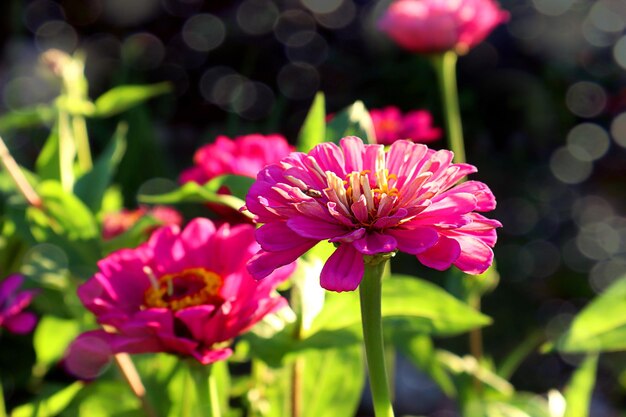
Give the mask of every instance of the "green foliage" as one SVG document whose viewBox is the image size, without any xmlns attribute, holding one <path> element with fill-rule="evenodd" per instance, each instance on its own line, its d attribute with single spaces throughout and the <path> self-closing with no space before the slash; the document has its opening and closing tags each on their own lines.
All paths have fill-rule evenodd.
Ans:
<svg viewBox="0 0 626 417">
<path fill-rule="evenodd" d="M 244 199 L 248 190 L 254 181 L 254 179 L 248 177 L 237 175 L 223 175 L 215 178 L 203 185 L 192 182 L 186 183 L 174 191 L 159 195 L 141 195 L 138 197 L 140 202 L 152 204 L 177 204 L 189 202 L 198 203 L 218 203 L 229 207 L 235 210 L 239 210 L 245 203 Z M 227 188 L 231 194 L 222 194 L 217 192 L 223 187 Z"/>
<path fill-rule="evenodd" d="M 55 111 L 52 106 L 44 105 L 36 105 L 36 106 L 15 110 L 0 116 L 0 132 L 4 133 L 19 129 L 29 128 L 29 127 L 51 123 L 55 116 Z"/>
<path fill-rule="evenodd" d="M 39 372 L 43 372 L 60 360 L 69 344 L 81 331 L 79 324 L 76 320 L 68 319 L 63 319 L 49 315 L 47 315 L 40 320 L 35 331 L 33 342 L 37 356 L 37 364 Z"/>
<path fill-rule="evenodd" d="M 44 392 L 40 395 L 32 402 L 20 406 L 14 409 L 9 416 L 14 417 L 54 417 L 63 411 L 70 403 L 83 387 L 82 382 L 77 382 L 60 389 L 50 386 L 55 391 L 49 392 Z"/>
<path fill-rule="evenodd" d="M 596 372 L 598 360 L 598 354 L 593 354 L 587 356 L 574 373 L 564 393 L 566 401 L 566 409 L 563 417 L 588 417 L 589 413 L 592 393 L 595 385 Z"/>
<path fill-rule="evenodd" d="M 126 149 L 126 141 L 127 125 L 124 123 L 120 123 L 110 143 L 94 164 L 93 168 L 78 179 L 74 187 L 74 192 L 92 212 L 96 213 L 100 211 L 105 193 L 112 180 L 114 175 Z"/>
<path fill-rule="evenodd" d="M 313 102 L 298 136 L 297 147 L 298 151 L 306 152 L 310 151 L 314 146 L 325 141 L 326 127 L 326 122 L 325 97 L 322 92 L 318 92 L 315 97 Z"/>
<path fill-rule="evenodd" d="M 326 140 L 332 142 L 336 143 L 342 138 L 346 136 L 357 136 L 369 143 L 376 143 L 375 134 L 371 117 L 365 106 L 361 101 L 358 101 L 334 115 L 332 119 L 327 125 L 326 130 Z"/>
<path fill-rule="evenodd" d="M 171 91 L 171 85 L 168 83 L 159 83 L 151 85 L 124 85 L 113 88 L 103 94 L 95 100 L 95 110 L 92 116 L 99 117 L 110 117 L 125 111 L 140 104 L 149 99 Z"/>
<path fill-rule="evenodd" d="M 556 345 L 558 349 L 565 352 L 586 352 L 621 351 L 626 350 L 626 277 L 622 277 L 604 292 L 596 298 L 576 316 L 569 330 L 561 338 Z"/>
</svg>

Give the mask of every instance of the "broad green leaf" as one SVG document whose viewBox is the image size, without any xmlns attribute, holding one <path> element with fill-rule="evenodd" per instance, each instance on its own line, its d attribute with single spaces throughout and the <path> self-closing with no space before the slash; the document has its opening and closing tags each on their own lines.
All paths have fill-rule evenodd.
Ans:
<svg viewBox="0 0 626 417">
<path fill-rule="evenodd" d="M 456 390 L 453 382 L 443 366 L 436 358 L 436 352 L 432 340 L 429 336 L 413 332 L 405 332 L 389 325 L 385 330 L 387 335 L 402 354 L 406 357 L 419 369 L 430 376 L 430 377 L 441 389 L 448 397 L 456 397 Z"/>
<path fill-rule="evenodd" d="M 603 293 L 590 302 L 575 318 L 569 330 L 557 343 L 557 349 L 567 352 L 585 352 L 618 351 L 626 350 L 626 275 L 616 282 Z"/>
<path fill-rule="evenodd" d="M 45 394 L 39 397 L 33 402 L 16 407 L 11 413 L 11 417 L 53 417 L 59 414 L 65 409 L 84 386 L 81 382 L 74 382 L 74 383 L 64 388 L 50 394 Z"/>
<path fill-rule="evenodd" d="M 382 313 L 384 321 L 405 329 L 432 335 L 445 336 L 457 334 L 490 324 L 491 319 L 448 294 L 445 290 L 429 282 L 408 276 L 394 274 L 392 278 L 383 281 L 382 294 Z M 328 330 L 344 328 L 361 323 L 358 292 L 354 292 L 337 294 L 331 293 L 327 294 L 327 305 L 312 325 L 312 332 L 323 329 Z"/>
<path fill-rule="evenodd" d="M 94 116 L 99 117 L 109 117 L 125 111 L 151 98 L 171 91 L 171 86 L 168 82 L 149 85 L 126 85 L 115 87 L 101 95 L 95 102 L 95 109 Z"/>
<path fill-rule="evenodd" d="M 52 316 L 44 316 L 39 322 L 34 333 L 34 346 L 37 356 L 37 365 L 42 371 L 47 369 L 61 358 L 65 352 L 68 345 L 80 332 L 80 325 L 76 320 L 64 319 Z"/>
<path fill-rule="evenodd" d="M 74 192 L 85 204 L 91 211 L 96 213 L 100 211 L 105 192 L 111 181 L 124 154 L 126 147 L 126 141 L 127 125 L 124 123 L 120 123 L 117 128 L 112 140 L 103 153 L 98 159 L 91 170 L 78 179 L 74 187 Z"/>
<path fill-rule="evenodd" d="M 587 356 L 574 373 L 568 385 L 565 390 L 564 394 L 566 402 L 566 409 L 563 417 L 588 417 L 589 413 L 592 393 L 595 385 L 598 354 L 592 354 Z"/>
<path fill-rule="evenodd" d="M 336 143 L 342 138 L 346 136 L 357 136 L 369 143 L 376 143 L 375 134 L 371 117 L 365 106 L 361 101 L 358 101 L 345 109 L 334 115 L 328 123 L 326 127 L 326 140 L 332 142 Z"/>
<path fill-rule="evenodd" d="M 127 416 L 142 417 L 146 415 L 141 408 L 141 404 L 138 398 L 133 395 L 129 387 L 121 381 L 113 381 L 101 380 L 85 387 L 79 394 L 68 408 L 66 415 L 71 416 L 71 415 L 95 417 L 116 417 Z"/>
<path fill-rule="evenodd" d="M 314 146 L 325 141 L 326 125 L 325 97 L 322 92 L 318 92 L 316 95 L 309 111 L 302 126 L 298 136 L 297 147 L 298 151 L 306 152 L 310 151 Z"/>
<path fill-rule="evenodd" d="M 58 129 L 55 125 L 51 131 L 35 163 L 36 174 L 43 180 L 49 179 L 50 180 L 60 180 L 61 176 L 60 171 L 59 137 Z"/>
<path fill-rule="evenodd" d="M 194 182 L 190 182 L 171 192 L 159 195 L 140 195 L 138 198 L 140 202 L 151 204 L 175 204 L 192 202 L 197 203 L 216 203 L 225 205 L 235 210 L 239 210 L 245 203 L 244 200 L 233 195 L 223 194 L 218 194 L 217 191 L 219 188 L 218 184 L 222 184 L 226 185 L 227 181 L 214 181 L 218 178 L 205 185 L 200 185 Z M 227 177 L 235 177 L 233 176 L 224 176 Z"/>
<path fill-rule="evenodd" d="M 45 105 L 38 105 L 33 107 L 18 109 L 5 114 L 0 117 L 0 132 L 4 134 L 5 133 L 14 130 L 38 126 L 51 123 L 54 119 L 55 111 L 51 106 Z"/>
</svg>

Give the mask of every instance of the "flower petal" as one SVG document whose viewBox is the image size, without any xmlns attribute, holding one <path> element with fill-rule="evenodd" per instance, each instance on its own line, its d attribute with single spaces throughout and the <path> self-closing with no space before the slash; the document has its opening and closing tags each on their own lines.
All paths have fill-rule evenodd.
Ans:
<svg viewBox="0 0 626 417">
<path fill-rule="evenodd" d="M 395 238 L 397 242 L 397 246 L 400 251 L 415 255 L 423 252 L 434 245 L 437 241 L 439 237 L 438 233 L 433 228 L 423 227 L 417 227 L 413 228 L 404 229 L 396 228 L 390 229 L 385 233 L 387 233 Z"/>
<path fill-rule="evenodd" d="M 333 221 L 302 216 L 294 216 L 287 220 L 287 226 L 296 233 L 301 236 L 306 238 L 320 240 L 325 240 L 339 235 L 343 235 L 351 231 L 346 226 L 338 224 Z"/>
<path fill-rule="evenodd" d="M 298 246 L 292 249 L 278 252 L 269 252 L 261 250 L 255 255 L 250 260 L 247 264 L 247 271 L 256 279 L 261 279 L 267 276 L 275 270 L 275 269 L 293 262 L 303 254 L 313 247 L 317 242 L 312 240 L 311 242 Z"/>
<path fill-rule="evenodd" d="M 459 243 L 454 239 L 448 238 L 444 236 L 441 236 L 436 244 L 417 255 L 418 260 L 427 267 L 442 271 L 449 268 L 460 256 L 461 248 Z"/>
<path fill-rule="evenodd" d="M 397 241 L 393 236 L 376 232 L 369 232 L 362 238 L 352 243 L 355 249 L 361 253 L 367 255 L 372 255 L 391 252 L 397 248 Z"/>
<path fill-rule="evenodd" d="M 359 252 L 350 244 L 341 244 L 329 258 L 322 269 L 320 276 L 320 285 L 327 290 L 340 292 L 347 291 L 352 291 L 356 289 L 363 278 L 364 268 L 363 255 Z"/>
<path fill-rule="evenodd" d="M 465 273 L 476 275 L 485 272 L 492 263 L 494 255 L 492 250 L 483 241 L 467 236 L 454 237 L 459 242 L 461 249 L 460 255 L 454 263 L 455 266 Z"/>
</svg>

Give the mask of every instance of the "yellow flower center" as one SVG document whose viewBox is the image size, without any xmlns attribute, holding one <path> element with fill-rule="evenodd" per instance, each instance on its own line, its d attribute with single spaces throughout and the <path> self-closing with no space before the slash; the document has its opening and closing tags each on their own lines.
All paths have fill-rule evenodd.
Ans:
<svg viewBox="0 0 626 417">
<path fill-rule="evenodd" d="M 167 308 L 176 311 L 193 306 L 210 304 L 215 305 L 221 304 L 224 301 L 220 295 L 220 291 L 223 285 L 223 279 L 217 274 L 203 268 L 189 268 L 177 273 L 164 275 L 157 279 L 154 276 L 151 270 L 147 269 L 146 273 L 149 277 L 152 285 L 144 292 L 144 304 L 146 308 L 155 307 Z"/>
</svg>

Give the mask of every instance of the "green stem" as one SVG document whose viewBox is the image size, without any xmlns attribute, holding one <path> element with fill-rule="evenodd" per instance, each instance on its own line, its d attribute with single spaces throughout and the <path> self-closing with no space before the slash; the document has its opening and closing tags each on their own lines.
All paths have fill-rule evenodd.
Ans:
<svg viewBox="0 0 626 417">
<path fill-rule="evenodd" d="M 93 164 L 86 123 L 84 117 L 80 116 L 74 116 L 72 119 L 72 126 L 77 150 L 78 162 L 82 172 L 86 172 L 92 169 Z"/>
<path fill-rule="evenodd" d="M 4 396 L 3 385 L 1 379 L 0 380 L 0 417 L 7 417 L 6 406 Z"/>
<path fill-rule="evenodd" d="M 198 409 L 196 415 L 204 417 L 221 417 L 221 413 L 218 393 L 216 379 L 211 365 L 200 365 L 193 363 L 195 364 L 190 364 L 190 369 L 196 391 L 197 407 Z"/>
<path fill-rule="evenodd" d="M 389 391 L 385 361 L 384 346 L 382 330 L 381 299 L 382 279 L 388 259 L 373 265 L 366 265 L 363 279 L 359 287 L 363 333 L 371 392 L 376 417 L 394 417 Z"/>
<path fill-rule="evenodd" d="M 439 84 L 448 140 L 450 149 L 455 153 L 455 163 L 465 163 L 466 159 L 459 105 L 458 100 L 458 94 L 456 76 L 456 64 L 458 56 L 455 51 L 449 51 L 432 56 L 431 61 L 435 69 Z"/>
</svg>

